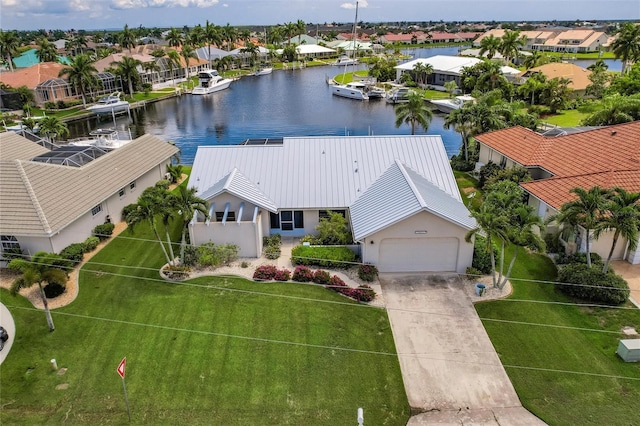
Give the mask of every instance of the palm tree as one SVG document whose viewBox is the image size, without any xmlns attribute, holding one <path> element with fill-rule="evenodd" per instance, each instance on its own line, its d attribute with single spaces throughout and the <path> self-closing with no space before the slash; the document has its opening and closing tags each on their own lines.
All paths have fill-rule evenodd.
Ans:
<svg viewBox="0 0 640 426">
<path fill-rule="evenodd" d="M 6 61 L 9 66 L 11 72 L 14 70 L 13 63 L 13 57 L 16 55 L 21 44 L 17 31 L 4 31 L 0 30 L 0 51 L 3 57 Z"/>
<path fill-rule="evenodd" d="M 22 275 L 12 283 L 11 292 L 14 295 L 18 293 L 20 289 L 30 287 L 35 284 L 38 285 L 48 325 L 51 332 L 55 330 L 55 328 L 44 290 L 43 283 L 51 284 L 52 283 L 62 284 L 66 283 L 67 277 L 66 272 L 58 268 L 52 266 L 51 260 L 56 256 L 42 251 L 34 254 L 30 260 L 22 259 L 13 259 L 8 265 L 9 269 L 19 272 Z"/>
<path fill-rule="evenodd" d="M 95 74 L 97 74 L 97 70 L 89 56 L 81 54 L 74 57 L 70 58 L 70 65 L 60 70 L 59 77 L 67 76 L 67 79 L 72 86 L 79 88 L 83 100 L 83 104 L 86 108 L 86 89 L 98 85 L 98 81 Z"/>
<path fill-rule="evenodd" d="M 181 242 L 180 257 L 182 262 L 184 259 L 184 253 L 187 242 L 186 237 L 187 237 L 189 224 L 194 216 L 195 212 L 202 214 L 205 218 L 209 217 L 207 201 L 196 196 L 197 191 L 195 187 L 189 188 L 183 185 L 178 187 L 178 193 L 174 195 L 172 202 L 172 207 L 181 216 L 183 223 Z"/>
<path fill-rule="evenodd" d="M 603 220 L 603 210 L 606 208 L 607 202 L 608 191 L 604 190 L 597 186 L 595 186 L 588 190 L 581 188 L 574 188 L 570 191 L 577 196 L 577 199 L 563 204 L 558 214 L 552 217 L 551 220 L 556 220 L 558 223 L 573 226 L 580 226 L 585 229 L 586 233 L 585 241 L 586 247 L 587 264 L 591 267 L 590 246 L 590 231 L 600 227 Z"/>
<path fill-rule="evenodd" d="M 626 73 L 630 64 L 634 62 L 640 61 L 640 26 L 630 22 L 623 25 L 617 33 L 617 38 L 611 43 L 611 48 L 617 58 L 622 60 L 622 74 Z"/>
<path fill-rule="evenodd" d="M 480 41 L 480 46 L 479 55 L 482 56 L 487 53 L 486 57 L 491 60 L 499 50 L 501 45 L 501 39 L 496 37 L 492 35 L 489 35 L 485 37 Z"/>
<path fill-rule="evenodd" d="M 237 34 L 237 30 L 228 23 L 227 23 L 225 27 L 222 28 L 223 39 L 226 41 L 227 45 L 227 51 L 231 50 L 231 48 L 234 44 L 238 37 Z"/>
<path fill-rule="evenodd" d="M 527 40 L 526 36 L 520 36 L 520 31 L 511 31 L 507 30 L 502 37 L 501 40 L 500 46 L 498 50 L 503 56 L 507 64 L 517 57 L 521 48 L 525 46 Z"/>
<path fill-rule="evenodd" d="M 418 62 L 413 66 L 413 71 L 416 75 L 416 82 L 420 85 L 424 85 L 427 80 L 429 75 L 433 74 L 434 70 L 433 66 L 430 64 L 426 64 Z"/>
<path fill-rule="evenodd" d="M 546 81 L 546 77 L 544 74 L 537 72 L 539 73 L 535 73 L 526 79 L 525 83 L 519 86 L 517 90 L 525 96 L 531 96 L 530 105 L 534 106 L 535 102 L 535 97 L 536 93 L 540 92 L 545 87 Z"/>
<path fill-rule="evenodd" d="M 617 124 L 640 120 L 640 97 L 637 96 L 631 97 L 616 94 L 604 98 L 598 103 L 601 108 L 595 113 L 583 120 L 583 124 L 591 126 L 601 126 Z"/>
<path fill-rule="evenodd" d="M 180 53 L 175 50 L 169 50 L 167 53 L 167 64 L 169 68 L 174 85 L 175 87 L 175 82 L 174 67 L 180 67 L 181 63 L 180 58 Z"/>
<path fill-rule="evenodd" d="M 181 33 L 176 29 L 172 27 L 171 27 L 169 31 L 165 37 L 165 39 L 171 47 L 176 47 L 181 46 L 183 42 L 183 38 Z"/>
<path fill-rule="evenodd" d="M 212 44 L 218 47 L 222 46 L 223 40 L 223 36 L 220 27 L 212 24 L 207 20 L 204 29 L 204 40 L 207 45 L 208 54 L 209 66 L 212 67 L 211 53 L 210 54 Z"/>
<path fill-rule="evenodd" d="M 198 58 L 196 53 L 192 46 L 191 46 L 187 44 L 182 46 L 182 49 L 181 54 L 185 61 L 185 75 L 188 80 L 189 78 L 189 69 L 190 59 L 196 59 Z"/>
<path fill-rule="evenodd" d="M 36 51 L 36 55 L 40 62 L 58 62 L 58 58 L 56 46 L 46 38 L 42 37 L 37 42 L 38 46 L 38 50 Z"/>
<path fill-rule="evenodd" d="M 290 45 L 291 41 L 291 39 L 295 33 L 297 29 L 297 25 L 295 23 L 289 22 L 284 25 L 284 29 L 283 29 L 285 36 L 286 34 L 287 41 L 287 45 Z"/>
<path fill-rule="evenodd" d="M 542 54 L 542 52 L 538 50 L 530 51 L 530 54 L 525 57 L 523 61 L 523 65 L 528 69 L 534 68 L 541 65 L 546 61 L 548 62 L 547 56 Z"/>
<path fill-rule="evenodd" d="M 61 121 L 55 116 L 47 116 L 40 120 L 39 125 L 39 132 L 47 137 L 51 142 L 55 142 L 56 137 L 64 137 L 69 135 L 69 130 L 67 124 Z"/>
<path fill-rule="evenodd" d="M 254 66 L 257 59 L 258 54 L 259 50 L 258 46 L 254 45 L 253 43 L 249 42 L 241 51 L 242 53 L 250 56 L 250 66 L 252 67 Z"/>
<path fill-rule="evenodd" d="M 606 213 L 597 227 L 594 232 L 594 238 L 598 238 L 604 231 L 610 230 L 614 230 L 612 245 L 602 271 L 606 274 L 620 235 L 628 241 L 630 250 L 634 251 L 637 247 L 640 234 L 640 193 L 628 192 L 622 188 L 617 187 L 612 190 L 606 208 Z"/>
<path fill-rule="evenodd" d="M 298 37 L 298 44 L 301 44 L 301 36 L 302 34 L 306 34 L 306 23 L 302 20 L 299 19 L 295 24 L 297 29 Z"/>
<path fill-rule="evenodd" d="M 142 65 L 141 61 L 132 57 L 127 56 L 123 56 L 121 61 L 115 61 L 111 63 L 112 66 L 116 66 L 116 73 L 126 79 L 128 83 L 129 94 L 132 96 L 134 92 L 134 87 L 133 82 L 139 80 L 140 76 L 139 77 L 138 67 Z"/>
<path fill-rule="evenodd" d="M 152 84 L 155 79 L 154 78 L 161 70 L 161 68 L 156 61 L 150 61 L 142 64 L 143 68 L 146 72 L 151 74 L 152 78 Z"/>
<path fill-rule="evenodd" d="M 131 53 L 131 49 L 136 46 L 136 41 L 137 37 L 135 35 L 134 31 L 129 29 L 128 25 L 125 25 L 124 29 L 118 36 L 120 47 L 128 49 Z"/>
<path fill-rule="evenodd" d="M 415 129 L 416 125 L 420 125 L 426 132 L 432 117 L 431 109 L 427 107 L 421 94 L 416 92 L 411 92 L 408 97 L 408 102 L 395 106 L 395 112 L 396 116 L 395 125 L 396 129 L 404 123 L 411 125 L 411 135 L 415 135 Z"/>
<path fill-rule="evenodd" d="M 192 46 L 202 47 L 205 38 L 204 36 L 205 34 L 203 27 L 199 23 L 191 30 L 186 39 L 186 43 Z"/>
<path fill-rule="evenodd" d="M 553 78 L 547 82 L 542 91 L 541 96 L 541 101 L 549 107 L 551 113 L 554 114 L 560 109 L 564 108 L 569 100 L 571 92 L 568 86 L 571 81 L 566 78 Z"/>
<path fill-rule="evenodd" d="M 444 128 L 449 129 L 452 125 L 456 132 L 460 133 L 462 140 L 462 149 L 464 153 L 465 161 L 469 161 L 469 144 L 472 136 L 474 124 L 474 116 L 471 109 L 463 105 L 462 107 L 449 113 L 444 122 Z"/>
</svg>

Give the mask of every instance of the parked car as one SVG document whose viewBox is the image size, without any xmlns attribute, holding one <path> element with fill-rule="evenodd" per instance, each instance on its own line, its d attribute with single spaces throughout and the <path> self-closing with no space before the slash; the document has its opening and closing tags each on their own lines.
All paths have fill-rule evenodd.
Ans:
<svg viewBox="0 0 640 426">
<path fill-rule="evenodd" d="M 8 340 L 8 334 L 5 328 L 1 326 L 0 327 L 0 350 L 2 350 L 6 341 Z"/>
</svg>

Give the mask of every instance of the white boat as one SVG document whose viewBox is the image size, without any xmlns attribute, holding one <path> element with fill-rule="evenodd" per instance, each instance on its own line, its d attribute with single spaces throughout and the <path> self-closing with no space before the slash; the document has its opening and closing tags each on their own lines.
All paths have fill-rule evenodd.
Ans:
<svg viewBox="0 0 640 426">
<path fill-rule="evenodd" d="M 441 112 L 445 113 L 449 113 L 455 110 L 459 109 L 464 105 L 471 102 L 475 101 L 474 97 L 467 95 L 461 95 L 455 97 L 452 99 L 447 99 L 431 100 L 430 102 L 435 105 L 437 109 Z"/>
<path fill-rule="evenodd" d="M 197 95 L 203 95 L 216 92 L 222 90 L 227 89 L 230 85 L 233 80 L 224 78 L 218 74 L 217 70 L 205 70 L 198 73 L 199 85 L 192 90 L 192 94 Z"/>
<path fill-rule="evenodd" d="M 119 132 L 114 129 L 98 129 L 90 132 L 88 137 L 75 139 L 68 141 L 68 146 L 91 146 L 108 149 L 117 149 L 131 142 L 132 140 L 130 133 L 127 137 L 121 137 Z"/>
<path fill-rule="evenodd" d="M 125 111 L 129 111 L 130 106 L 129 102 L 120 99 L 121 92 L 115 92 L 107 96 L 101 97 L 97 103 L 86 109 L 96 114 L 116 113 Z"/>
<path fill-rule="evenodd" d="M 382 88 L 371 85 L 367 87 L 366 93 L 369 97 L 370 99 L 375 98 L 385 98 L 386 96 L 386 91 Z"/>
<path fill-rule="evenodd" d="M 352 99 L 361 100 L 368 100 L 370 96 L 366 93 L 367 87 L 364 83 L 358 82 L 351 82 L 346 84 L 335 84 L 331 85 L 332 93 L 333 95 L 340 96 Z"/>
<path fill-rule="evenodd" d="M 358 60 L 354 58 L 351 58 L 347 56 L 340 56 L 335 62 L 330 65 L 335 66 L 343 66 L 354 65 L 358 64 Z"/>
<path fill-rule="evenodd" d="M 409 98 L 411 91 L 409 88 L 401 87 L 391 92 L 392 93 L 387 94 L 386 98 L 387 102 L 394 103 L 392 104 L 398 103 L 407 102 Z"/>
<path fill-rule="evenodd" d="M 267 75 L 272 73 L 273 69 L 272 67 L 264 67 L 259 69 L 253 74 L 256 76 Z"/>
</svg>

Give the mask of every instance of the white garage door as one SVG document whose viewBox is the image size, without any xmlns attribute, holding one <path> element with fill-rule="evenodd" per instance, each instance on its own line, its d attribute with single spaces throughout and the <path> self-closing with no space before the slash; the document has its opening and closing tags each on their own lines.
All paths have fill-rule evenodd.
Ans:
<svg viewBox="0 0 640 426">
<path fill-rule="evenodd" d="M 378 267 L 381 272 L 441 272 L 456 271 L 459 241 L 455 238 L 399 238 L 397 239 L 383 239 L 380 246 Z"/>
</svg>

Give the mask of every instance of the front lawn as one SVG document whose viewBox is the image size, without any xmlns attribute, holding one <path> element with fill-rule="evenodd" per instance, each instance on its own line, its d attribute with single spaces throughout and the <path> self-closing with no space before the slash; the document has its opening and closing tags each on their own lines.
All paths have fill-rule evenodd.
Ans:
<svg viewBox="0 0 640 426">
<path fill-rule="evenodd" d="M 0 298 L 13 313 L 18 331 L 12 351 L 1 367 L 0 424 L 68 423 L 73 424 L 127 423 L 122 384 L 115 370 L 122 357 L 127 356 L 126 382 L 133 424 L 298 424 L 331 425 L 352 423 L 360 406 L 371 424 L 405 425 L 410 414 L 388 318 L 383 310 L 362 306 L 324 288 L 289 283 L 267 284 L 232 278 L 203 277 L 180 284 L 161 282 L 157 271 L 164 259 L 149 230 L 140 224 L 133 239 L 128 229 L 85 265 L 80 274 L 80 294 L 68 307 L 52 311 L 57 330 L 49 334 L 43 313 L 32 309 L 26 300 L 9 296 L 7 290 L 0 291 Z M 63 376 L 53 372 L 48 361 L 53 358 L 68 371 Z M 55 390 L 59 384 L 68 384 L 68 389 Z"/>
<path fill-rule="evenodd" d="M 625 338 L 620 332 L 623 326 L 633 326 L 640 331 L 640 311 L 627 302 L 623 309 L 583 308 L 571 304 L 565 305 L 554 304 L 550 302 L 572 302 L 547 283 L 539 283 L 526 280 L 554 281 L 556 274 L 555 265 L 545 256 L 530 254 L 520 251 L 512 276 L 519 278 L 514 281 L 514 292 L 507 300 L 479 303 L 476 308 L 510 378 L 524 406 L 549 424 L 556 425 L 626 425 L 637 424 L 640 395 L 640 365 L 622 362 L 615 353 L 619 339 Z M 571 328 L 553 328 L 522 324 L 490 321 L 486 319 L 558 325 Z M 529 300 L 533 302 L 513 301 L 517 299 Z"/>
</svg>

